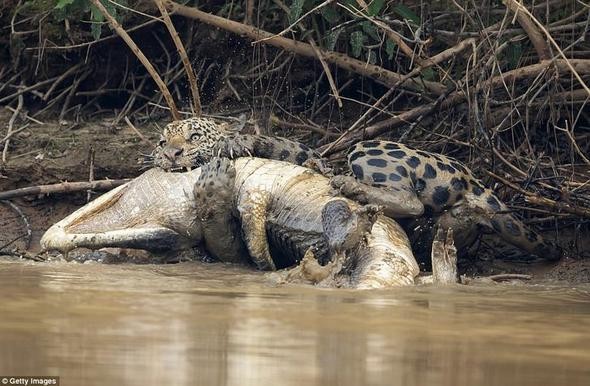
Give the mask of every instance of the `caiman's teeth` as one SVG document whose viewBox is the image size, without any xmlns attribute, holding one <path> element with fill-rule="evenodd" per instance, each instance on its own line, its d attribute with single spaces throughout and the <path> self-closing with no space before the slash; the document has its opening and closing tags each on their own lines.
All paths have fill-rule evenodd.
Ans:
<svg viewBox="0 0 590 386">
<path fill-rule="evenodd" d="M 192 171 L 192 167 L 191 166 L 187 166 L 186 169 L 187 173 L 188 172 Z"/>
</svg>

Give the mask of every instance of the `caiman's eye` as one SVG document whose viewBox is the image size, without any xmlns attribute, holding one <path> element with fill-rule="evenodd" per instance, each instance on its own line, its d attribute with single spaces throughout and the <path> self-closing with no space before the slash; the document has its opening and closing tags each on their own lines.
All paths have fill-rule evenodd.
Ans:
<svg viewBox="0 0 590 386">
<path fill-rule="evenodd" d="M 159 142 L 158 140 L 158 145 L 159 147 L 163 147 L 166 143 L 166 139 L 164 137 L 160 137 Z"/>
</svg>

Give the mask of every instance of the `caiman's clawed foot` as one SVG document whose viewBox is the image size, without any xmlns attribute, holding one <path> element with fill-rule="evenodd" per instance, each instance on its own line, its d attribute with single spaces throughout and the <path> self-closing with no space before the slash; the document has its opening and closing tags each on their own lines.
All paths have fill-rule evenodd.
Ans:
<svg viewBox="0 0 590 386">
<path fill-rule="evenodd" d="M 353 211 L 344 200 L 332 200 L 323 207 L 322 212 L 322 221 L 324 236 L 327 242 L 330 253 L 331 261 L 335 255 L 345 254 L 345 252 L 355 249 L 363 240 L 365 235 L 370 232 L 379 212 L 378 206 L 374 205 L 368 205 Z"/>
<path fill-rule="evenodd" d="M 336 277 L 341 272 L 343 265 L 343 261 L 339 258 L 323 266 L 319 264 L 318 260 L 316 258 L 312 248 L 309 248 L 297 267 L 289 270 L 285 278 L 285 282 L 292 283 L 303 282 L 323 286 L 336 286 Z"/>
<path fill-rule="evenodd" d="M 301 165 L 305 167 L 313 170 L 319 173 L 324 176 L 329 178 L 334 176 L 333 169 L 328 163 L 325 159 L 319 158 L 314 157 L 307 160 Z"/>
<path fill-rule="evenodd" d="M 458 278 L 457 273 L 457 250 L 454 244 L 452 228 L 448 228 L 438 227 L 432 246 L 432 252 L 431 254 L 432 262 L 433 282 L 437 284 L 450 284 L 457 283 Z"/>
</svg>

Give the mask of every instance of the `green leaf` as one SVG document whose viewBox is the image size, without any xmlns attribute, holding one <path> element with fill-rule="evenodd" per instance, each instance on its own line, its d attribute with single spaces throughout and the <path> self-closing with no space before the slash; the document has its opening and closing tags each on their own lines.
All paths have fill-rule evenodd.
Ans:
<svg viewBox="0 0 590 386">
<path fill-rule="evenodd" d="M 374 50 L 369 50 L 367 54 L 368 61 L 369 63 L 374 65 L 377 61 L 377 55 Z"/>
<path fill-rule="evenodd" d="M 293 0 L 293 2 L 290 7 L 289 21 L 292 23 L 296 21 L 301 15 L 303 7 L 305 0 Z"/>
<path fill-rule="evenodd" d="M 419 16 L 414 13 L 411 9 L 406 6 L 402 4 L 398 4 L 394 6 L 393 10 L 399 15 L 403 18 L 406 19 L 413 21 L 414 23 L 418 25 L 420 24 L 420 20 Z"/>
<path fill-rule="evenodd" d="M 365 42 L 366 36 L 360 31 L 355 31 L 351 33 L 350 38 L 350 42 L 352 49 L 352 55 L 357 58 L 360 57 L 362 51 L 364 40 Z"/>
<path fill-rule="evenodd" d="M 385 4 L 385 0 L 373 0 L 368 4 L 367 13 L 370 16 L 377 16 Z"/>
<path fill-rule="evenodd" d="M 98 23 L 92 23 L 91 26 L 91 33 L 94 39 L 97 40 L 100 38 L 102 31 L 102 25 Z"/>
<path fill-rule="evenodd" d="M 514 69 L 518 67 L 523 54 L 521 43 L 517 42 L 515 43 L 510 43 L 506 50 L 506 57 L 510 69 Z"/>
<path fill-rule="evenodd" d="M 345 0 L 343 1 L 345 5 L 352 9 L 360 9 L 360 7 L 357 1 L 355 0 Z"/>
<path fill-rule="evenodd" d="M 58 0 L 56 6 L 53 8 L 58 9 L 62 9 L 67 6 L 72 4 L 77 0 Z"/>
<path fill-rule="evenodd" d="M 91 33 L 94 39 L 97 40 L 100 38 L 102 31 L 102 24 L 104 20 L 104 17 L 102 13 L 93 5 L 90 6 L 91 18 L 92 23 L 91 26 Z"/>
<path fill-rule="evenodd" d="M 336 29 L 336 30 L 329 33 L 324 39 L 324 44 L 326 49 L 330 51 L 333 51 L 337 42 L 339 36 L 342 31 L 341 27 L 340 29 Z"/>
<path fill-rule="evenodd" d="M 430 68 L 425 68 L 425 69 L 421 71 L 421 73 L 424 79 L 430 81 L 434 81 L 435 79 L 436 74 L 433 69 L 429 67 Z"/>
<path fill-rule="evenodd" d="M 326 21 L 330 24 L 336 24 L 340 19 L 340 13 L 332 7 L 330 6 L 326 6 L 321 9 L 321 14 Z"/>
<path fill-rule="evenodd" d="M 387 39 L 386 42 L 385 46 L 385 50 L 387 54 L 389 60 L 393 59 L 394 56 L 396 51 L 397 45 L 396 43 L 389 39 Z"/>
<path fill-rule="evenodd" d="M 365 21 L 360 23 L 362 29 L 367 35 L 371 36 L 374 40 L 379 41 L 380 41 L 380 37 L 379 36 L 378 31 L 374 24 L 369 21 Z"/>
</svg>

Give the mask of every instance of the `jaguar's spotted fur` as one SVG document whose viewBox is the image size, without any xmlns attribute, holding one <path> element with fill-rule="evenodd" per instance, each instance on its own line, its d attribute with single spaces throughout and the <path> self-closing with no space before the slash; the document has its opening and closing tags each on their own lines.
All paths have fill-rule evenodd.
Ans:
<svg viewBox="0 0 590 386">
<path fill-rule="evenodd" d="M 209 118 L 190 118 L 184 120 L 172 122 L 165 127 L 160 140 L 153 154 L 154 158 L 154 165 L 165 170 L 171 170 L 198 167 L 208 162 L 214 156 L 233 158 L 244 156 L 253 156 L 261 158 L 280 160 L 301 165 L 309 159 L 319 157 L 312 149 L 305 145 L 285 138 L 256 135 L 234 133 Z"/>
<path fill-rule="evenodd" d="M 405 202 L 413 208 L 422 207 L 422 212 L 428 216 L 438 215 L 448 211 L 451 215 L 445 215 L 445 222 L 472 223 L 493 230 L 506 241 L 538 256 L 556 258 L 561 255 L 558 247 L 544 239 L 509 212 L 508 208 L 492 191 L 481 183 L 466 166 L 453 158 L 412 148 L 399 143 L 378 140 L 358 142 L 348 153 L 348 161 L 350 168 L 357 179 L 369 185 L 385 187 L 393 190 L 392 194 L 403 193 Z M 456 220 L 451 219 L 453 213 L 456 213 Z"/>
<path fill-rule="evenodd" d="M 342 180 L 336 184 L 346 196 L 357 198 L 364 197 L 363 203 L 385 205 L 385 213 L 395 218 L 406 217 L 435 216 L 448 226 L 454 226 L 465 231 L 481 225 L 496 232 L 507 242 L 539 256 L 559 258 L 561 252 L 558 248 L 527 227 L 513 215 L 491 190 L 483 185 L 468 168 L 456 160 L 446 156 L 411 148 L 402 144 L 379 140 L 359 142 L 351 150 L 348 155 L 349 166 L 356 179 L 364 183 L 348 190 L 343 187 Z M 256 135 L 247 135 L 232 133 L 210 119 L 192 118 L 173 122 L 165 127 L 161 140 L 155 152 L 155 165 L 167 170 L 196 167 L 208 162 L 214 156 L 230 157 L 251 156 L 270 159 L 282 160 L 300 165 L 311 159 L 319 159 L 318 155 L 308 146 L 287 139 Z M 457 237 L 472 238 L 455 232 Z"/>
</svg>

